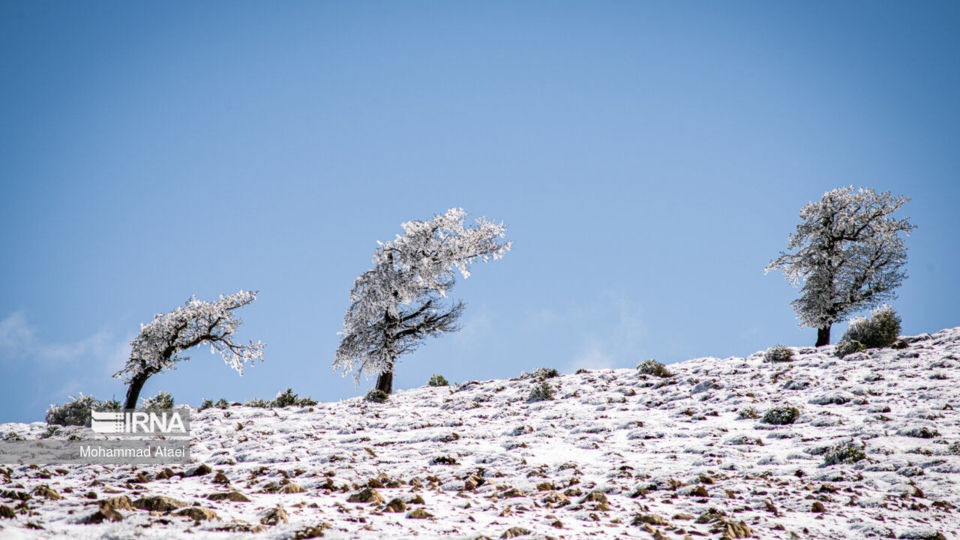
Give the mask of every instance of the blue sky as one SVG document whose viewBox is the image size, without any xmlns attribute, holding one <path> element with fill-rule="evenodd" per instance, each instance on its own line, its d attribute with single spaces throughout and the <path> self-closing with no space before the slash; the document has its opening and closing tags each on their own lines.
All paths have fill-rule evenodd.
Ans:
<svg viewBox="0 0 960 540">
<path fill-rule="evenodd" d="M 396 382 L 401 389 L 421 385 L 435 372 L 452 381 L 511 377 L 538 367 L 631 367 L 648 357 L 671 363 L 693 357 L 745 355 L 778 343 L 812 345 L 816 331 L 799 328 L 789 303 L 798 293 L 778 274 L 764 275 L 763 268 L 785 245 L 802 205 L 841 185 L 860 185 L 913 197 L 903 212 L 919 227 L 908 240 L 909 276 L 893 305 L 903 316 L 905 334 L 959 326 L 960 170 L 960 5 L 954 2 L 653 3 L 427 2 L 156 3 L 11 1 L 0 4 L 0 249 L 0 421 L 40 421 L 48 405 L 81 392 L 104 399 L 124 396 L 123 383 L 110 377 L 129 353 L 128 342 L 155 313 L 174 309 L 194 294 L 205 300 L 242 289 L 261 290 L 258 301 L 243 309 L 239 338 L 266 341 L 265 360 L 240 377 L 205 349 L 193 351 L 192 360 L 147 382 L 143 396 L 169 390 L 179 402 L 197 405 L 203 397 L 236 400 L 271 396 L 285 388 L 323 400 L 345 399 L 367 391 L 330 369 L 353 279 L 369 267 L 376 241 L 393 239 L 403 221 L 428 218 L 453 206 L 506 223 L 515 248 L 502 260 L 479 266 L 452 291 L 468 303 L 461 333 L 436 339 L 401 361 Z"/>
</svg>

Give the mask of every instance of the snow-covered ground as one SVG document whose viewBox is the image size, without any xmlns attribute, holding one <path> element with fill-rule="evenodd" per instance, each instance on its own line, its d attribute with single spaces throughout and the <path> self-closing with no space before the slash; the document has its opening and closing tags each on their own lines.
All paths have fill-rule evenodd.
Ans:
<svg viewBox="0 0 960 540">
<path fill-rule="evenodd" d="M 0 513 L 0 538 L 37 537 L 301 537 L 323 533 L 326 537 L 507 536 L 690 538 L 752 535 L 761 538 L 956 538 L 960 527 L 960 385 L 960 327 L 908 339 L 908 348 L 872 350 L 837 359 L 832 348 L 797 348 L 795 362 L 764 363 L 762 351 L 747 358 L 702 358 L 667 366 L 675 375 L 665 379 L 632 369 L 598 370 L 546 379 L 556 390 L 555 400 L 527 402 L 538 378 L 470 382 L 456 387 L 425 387 L 397 393 L 384 405 L 355 399 L 309 407 L 208 409 L 193 415 L 192 450 L 196 465 L 185 468 L 110 466 L 0 466 Z M 775 406 L 795 406 L 801 414 L 794 424 L 774 425 L 762 421 L 763 414 Z M 0 425 L 0 432 L 38 439 L 48 429 L 44 423 Z M 121 520 L 84 524 L 110 498 L 103 515 Z M 827 465 L 832 456 L 854 458 L 861 449 L 864 459 Z M 213 501 L 209 495 L 235 492 L 241 494 Z M 65 438 L 79 428 L 67 428 L 53 436 Z M 833 450 L 846 445 L 847 455 Z"/>
</svg>

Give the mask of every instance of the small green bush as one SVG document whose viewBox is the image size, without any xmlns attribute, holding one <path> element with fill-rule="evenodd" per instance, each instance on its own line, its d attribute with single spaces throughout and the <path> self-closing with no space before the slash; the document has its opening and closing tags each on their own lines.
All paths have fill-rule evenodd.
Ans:
<svg viewBox="0 0 960 540">
<path fill-rule="evenodd" d="M 304 398 L 299 397 L 297 394 L 293 393 L 291 388 L 289 388 L 284 391 L 277 394 L 276 398 L 268 404 L 272 407 L 303 406 L 312 406 L 317 404 L 317 402 L 308 397 Z"/>
<path fill-rule="evenodd" d="M 433 374 L 430 378 L 428 382 L 428 386 L 435 387 L 440 387 L 449 386 L 448 382 L 443 376 L 438 374 Z"/>
<path fill-rule="evenodd" d="M 882 348 L 892 346 L 898 338 L 901 327 L 901 319 L 891 307 L 883 306 L 872 312 L 870 318 L 857 317 L 851 321 L 837 348 L 837 355 L 842 357 L 855 351 L 870 348 Z"/>
<path fill-rule="evenodd" d="M 764 354 L 764 362 L 789 362 L 794 360 L 794 353 L 792 349 L 782 345 L 777 345 L 766 350 Z"/>
<path fill-rule="evenodd" d="M 521 374 L 521 379 L 527 379 L 532 378 L 541 380 L 551 378 L 558 377 L 559 373 L 556 369 L 550 368 L 538 368 L 533 371 L 534 372 L 528 373 L 525 372 Z"/>
<path fill-rule="evenodd" d="M 794 423 L 800 415 L 800 411 L 796 407 L 788 406 L 783 406 L 779 407 L 776 407 L 767 411 L 762 418 L 762 422 L 775 425 L 785 425 Z"/>
<path fill-rule="evenodd" d="M 254 398 L 244 403 L 244 405 L 250 407 L 265 408 L 269 408 L 271 402 L 266 401 L 260 398 Z"/>
<path fill-rule="evenodd" d="M 827 451 L 824 455 L 824 465 L 828 466 L 845 463 L 850 464 L 855 463 L 866 458 L 866 456 L 863 450 L 850 441 L 836 446 Z"/>
<path fill-rule="evenodd" d="M 90 426 L 92 418 L 91 411 L 95 409 L 102 410 L 120 410 L 119 402 L 112 400 L 102 402 L 97 400 L 92 396 L 85 396 L 81 393 L 78 397 L 71 396 L 71 401 L 63 405 L 52 405 L 47 410 L 45 419 L 48 424 L 66 426 Z"/>
<path fill-rule="evenodd" d="M 174 406 L 174 399 L 171 394 L 161 391 L 154 397 L 142 400 L 141 408 L 160 409 L 172 409 Z"/>
<path fill-rule="evenodd" d="M 202 411 L 209 408 L 213 408 L 226 409 L 230 407 L 230 403 L 223 398 L 221 398 L 215 402 L 205 398 L 198 409 L 198 411 Z"/>
<path fill-rule="evenodd" d="M 365 395 L 365 400 L 376 403 L 384 403 L 389 399 L 389 395 L 383 391 L 378 389 L 372 389 Z"/>
<path fill-rule="evenodd" d="M 555 397 L 555 390 L 550 384 L 545 381 L 543 381 L 533 387 L 527 399 L 528 402 L 535 402 L 549 400 L 553 400 Z"/>
<path fill-rule="evenodd" d="M 653 359 L 648 359 L 637 366 L 638 371 L 643 374 L 664 378 L 668 378 L 673 376 L 673 373 L 668 370 L 663 364 Z"/>
</svg>

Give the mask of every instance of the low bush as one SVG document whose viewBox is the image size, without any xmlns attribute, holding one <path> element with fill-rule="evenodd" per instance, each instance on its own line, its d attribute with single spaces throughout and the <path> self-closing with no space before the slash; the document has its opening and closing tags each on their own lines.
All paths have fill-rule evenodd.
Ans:
<svg viewBox="0 0 960 540">
<path fill-rule="evenodd" d="M 226 409 L 230 407 L 230 403 L 225 400 L 224 398 L 220 398 L 217 403 L 205 398 L 198 409 L 198 411 L 202 411 L 209 408 L 213 408 Z"/>
<path fill-rule="evenodd" d="M 449 386 L 448 382 L 443 376 L 438 374 L 433 374 L 430 378 L 428 382 L 428 386 L 435 387 L 440 387 Z"/>
<path fill-rule="evenodd" d="M 891 307 L 883 306 L 872 312 L 870 318 L 857 317 L 851 321 L 837 348 L 837 355 L 842 357 L 857 351 L 870 348 L 882 348 L 892 346 L 897 340 L 901 327 L 901 319 Z"/>
<path fill-rule="evenodd" d="M 543 381 L 534 386 L 529 395 L 527 401 L 532 402 L 551 400 L 555 399 L 555 390 L 550 384 L 545 381 Z"/>
<path fill-rule="evenodd" d="M 785 425 L 794 423 L 799 418 L 800 412 L 796 407 L 788 406 L 781 406 L 769 410 L 763 415 L 762 422 L 764 423 L 776 425 Z"/>
<path fill-rule="evenodd" d="M 653 359 L 648 359 L 637 366 L 638 371 L 643 374 L 664 378 L 668 378 L 673 376 L 673 373 L 668 370 L 663 364 Z"/>
<path fill-rule="evenodd" d="M 171 394 L 162 391 L 152 398 L 143 399 L 141 403 L 141 408 L 160 409 L 172 409 L 174 406 L 174 399 Z"/>
<path fill-rule="evenodd" d="M 743 419 L 756 419 L 760 418 L 759 412 L 753 407 L 747 407 L 738 411 L 738 418 Z"/>
<path fill-rule="evenodd" d="M 541 380 L 551 378 L 558 377 L 559 373 L 556 369 L 550 368 L 538 368 L 530 373 L 525 372 L 521 374 L 521 379 L 527 379 L 532 378 Z"/>
<path fill-rule="evenodd" d="M 101 402 L 92 396 L 85 396 L 81 394 L 77 397 L 71 397 L 71 401 L 63 405 L 52 405 L 47 410 L 45 419 L 48 424 L 66 426 L 90 426 L 92 418 L 91 412 L 93 409 L 120 410 L 120 403 L 114 400 Z"/>
<path fill-rule="evenodd" d="M 789 362 L 794 360 L 794 353 L 792 349 L 782 345 L 777 345 L 766 350 L 764 354 L 764 362 Z"/>
<path fill-rule="evenodd" d="M 866 456 L 862 449 L 852 442 L 847 442 L 833 447 L 824 454 L 824 465 L 829 466 L 837 464 L 850 464 L 855 463 L 866 458 Z"/>
<path fill-rule="evenodd" d="M 269 403 L 271 407 L 304 406 L 313 406 L 317 404 L 317 402 L 308 397 L 302 398 L 292 392 L 292 388 L 289 388 L 284 391 L 277 394 L 276 398 Z"/>
<path fill-rule="evenodd" d="M 384 403 L 389 399 L 389 395 L 383 391 L 378 389 L 372 389 L 366 394 L 365 399 L 367 401 L 377 403 Z"/>
</svg>

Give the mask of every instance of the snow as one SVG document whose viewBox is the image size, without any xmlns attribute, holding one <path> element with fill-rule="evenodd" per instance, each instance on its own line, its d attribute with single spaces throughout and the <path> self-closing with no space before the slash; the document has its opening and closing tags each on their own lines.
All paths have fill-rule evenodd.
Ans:
<svg viewBox="0 0 960 540">
<path fill-rule="evenodd" d="M 475 381 L 456 387 L 424 387 L 395 393 L 386 404 L 375 404 L 358 398 L 313 406 L 266 409 L 236 406 L 196 412 L 191 422 L 193 459 L 212 468 L 209 474 L 154 479 L 164 467 L 96 466 L 8 466 L 9 479 L 0 465 L 0 503 L 17 512 L 13 519 L 0 518 L 0 537 L 85 538 L 116 537 L 228 537 L 289 538 L 325 523 L 326 537 L 500 536 L 515 526 L 541 537 L 721 537 L 721 527 L 742 522 L 759 538 L 933 537 L 938 531 L 948 537 L 959 530 L 960 416 L 956 409 L 956 368 L 960 363 L 960 327 L 908 339 L 907 349 L 873 349 L 839 360 L 831 348 L 794 348 L 794 362 L 764 363 L 762 350 L 745 358 L 700 358 L 668 366 L 675 375 L 664 379 L 631 369 L 597 370 L 545 379 L 556 391 L 554 401 L 526 401 L 538 378 Z M 100 499 L 126 495 L 131 501 L 158 494 L 214 511 L 220 519 L 200 520 L 156 511 L 121 509 L 122 522 L 80 523 L 99 509 L 98 501 L 84 497 L 90 491 Z M 761 417 L 770 407 L 795 406 L 801 413 L 794 425 L 770 425 L 740 413 L 752 407 Z M 397 497 L 407 503 L 404 512 L 388 512 L 384 503 L 347 502 L 369 484 L 388 502 Z M 0 432 L 38 439 L 48 430 L 46 424 L 0 424 Z M 845 443 L 866 454 L 863 460 L 826 466 L 825 458 Z M 243 493 L 251 502 L 212 501 L 205 495 L 233 490 Z M 261 520 L 280 505 L 290 522 L 266 525 Z M 33 491 L 47 485 L 63 497 L 52 501 Z M 407 516 L 419 507 L 434 517 L 418 520 Z M 52 437 L 65 439 L 82 428 L 64 428 Z M 31 492 L 26 511 L 13 496 Z M 230 486 L 214 482 L 219 470 Z M 142 472 L 149 482 L 128 482 Z"/>
</svg>

